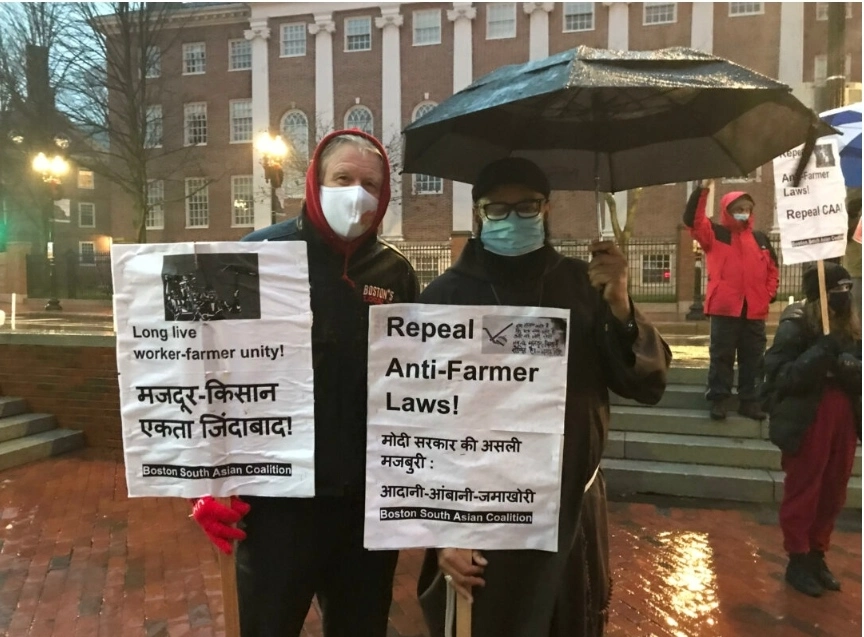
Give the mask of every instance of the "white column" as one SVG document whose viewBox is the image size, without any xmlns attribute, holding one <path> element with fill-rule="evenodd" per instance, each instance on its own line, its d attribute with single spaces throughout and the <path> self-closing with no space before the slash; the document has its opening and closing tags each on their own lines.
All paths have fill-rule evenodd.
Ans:
<svg viewBox="0 0 864 637">
<path fill-rule="evenodd" d="M 335 120 L 334 111 L 333 45 L 332 34 L 335 30 L 335 24 L 330 13 L 315 13 L 314 22 L 308 26 L 309 33 L 315 36 L 315 103 L 316 141 L 329 131 L 335 128 L 341 128 Z"/>
<path fill-rule="evenodd" d="M 690 47 L 707 53 L 713 53 L 714 11 L 714 2 L 692 2 L 691 37 Z"/>
<path fill-rule="evenodd" d="M 382 30 L 382 117 L 381 140 L 388 152 L 392 164 L 398 168 L 401 167 L 401 103 L 400 27 L 403 23 L 403 17 L 399 12 L 399 6 L 383 6 L 381 10 L 382 15 L 375 20 L 376 26 Z M 383 223 L 382 236 L 391 239 L 402 239 L 402 176 L 396 173 L 391 180 L 391 201 Z"/>
<path fill-rule="evenodd" d="M 812 86 L 805 86 L 803 79 L 804 73 L 804 18 L 805 2 L 781 2 L 778 79 L 791 87 L 795 96 L 809 106 L 814 105 Z M 812 10 L 812 4 L 806 4 Z"/>
<path fill-rule="evenodd" d="M 472 7 L 470 2 L 454 2 L 452 11 L 448 9 L 447 16 L 454 26 L 453 81 L 453 94 L 470 85 L 473 79 L 473 64 L 472 21 L 476 16 L 476 8 Z M 472 210 L 471 185 L 459 182 L 453 182 L 452 210 L 453 232 L 470 232 L 472 228 Z"/>
<path fill-rule="evenodd" d="M 607 48 L 617 50 L 629 50 L 629 2 L 604 2 L 609 9 L 608 24 L 608 33 Z"/>
<path fill-rule="evenodd" d="M 523 3 L 523 9 L 526 14 L 530 16 L 529 33 L 529 60 L 535 60 L 542 59 L 549 56 L 549 13 L 554 9 L 554 3 L 535 3 Z"/>
<path fill-rule="evenodd" d="M 270 128 L 269 84 L 268 57 L 268 42 L 270 31 L 265 20 L 250 22 L 250 29 L 244 31 L 245 38 L 251 41 L 252 57 L 252 116 L 253 138 L 262 133 L 268 133 Z M 259 229 L 272 224 L 270 188 L 266 182 L 260 154 L 253 143 L 253 195 L 254 228 Z"/>
<path fill-rule="evenodd" d="M 609 49 L 625 51 L 629 49 L 629 2 L 605 2 L 609 10 L 608 23 L 608 36 L 607 45 Z M 598 211 L 598 217 L 601 213 L 603 218 L 598 218 L 598 226 L 601 237 L 609 239 L 614 237 L 613 225 L 609 216 L 610 211 L 604 200 L 602 207 L 602 211 Z M 628 192 L 612 193 L 616 203 L 618 221 L 622 228 L 626 222 L 628 199 Z"/>
</svg>

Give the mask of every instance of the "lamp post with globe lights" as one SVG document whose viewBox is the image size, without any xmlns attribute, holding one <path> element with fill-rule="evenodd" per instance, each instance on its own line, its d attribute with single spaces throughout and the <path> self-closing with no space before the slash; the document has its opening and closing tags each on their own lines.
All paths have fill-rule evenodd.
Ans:
<svg viewBox="0 0 864 637">
<path fill-rule="evenodd" d="M 265 181 L 271 186 L 271 223 L 276 223 L 276 211 L 281 208 L 276 195 L 276 190 L 281 187 L 284 179 L 284 163 L 289 153 L 289 148 L 281 136 L 272 136 L 267 133 L 263 133 L 256 140 L 255 147 L 261 156 L 261 164 L 264 169 Z"/>
</svg>

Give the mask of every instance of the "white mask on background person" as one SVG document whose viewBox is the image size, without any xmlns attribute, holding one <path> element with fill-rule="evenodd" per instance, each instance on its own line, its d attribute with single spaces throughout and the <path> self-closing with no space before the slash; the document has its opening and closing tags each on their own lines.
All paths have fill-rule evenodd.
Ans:
<svg viewBox="0 0 864 637">
<path fill-rule="evenodd" d="M 344 239 L 355 239 L 361 235 L 368 229 L 378 207 L 378 199 L 369 193 L 360 185 L 341 187 L 333 187 L 321 186 L 319 196 L 323 214 L 330 228 L 339 236 Z M 371 211 L 372 215 L 365 215 Z"/>
<path fill-rule="evenodd" d="M 732 215 L 735 220 L 741 222 L 745 222 L 749 219 L 750 215 L 749 213 L 735 213 Z"/>
</svg>

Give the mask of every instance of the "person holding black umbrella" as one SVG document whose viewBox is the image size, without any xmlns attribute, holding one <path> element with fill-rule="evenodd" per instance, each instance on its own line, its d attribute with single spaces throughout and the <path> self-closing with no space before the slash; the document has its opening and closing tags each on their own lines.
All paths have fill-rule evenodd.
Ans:
<svg viewBox="0 0 864 637">
<path fill-rule="evenodd" d="M 533 162 L 520 158 L 504 158 L 482 168 L 473 185 L 475 232 L 456 263 L 426 288 L 419 301 L 432 304 L 534 306 L 570 309 L 568 367 L 558 552 L 527 550 L 470 552 L 444 548 L 428 549 L 418 582 L 418 594 L 432 637 L 444 636 L 446 586 L 472 601 L 472 628 L 474 637 L 592 637 L 603 634 L 610 593 L 605 487 L 599 465 L 608 432 L 609 391 L 652 405 L 663 396 L 671 352 L 656 329 L 637 311 L 627 293 L 627 259 L 612 242 L 594 242 L 592 264 L 559 255 L 548 242 L 549 179 Z"/>
<path fill-rule="evenodd" d="M 708 281 L 704 313 L 710 317 L 709 370 L 706 397 L 711 403 L 710 416 L 715 420 L 726 419 L 733 381 L 733 366 L 737 355 L 739 371 L 738 385 L 739 415 L 762 421 L 766 416 L 760 405 L 759 395 L 762 379 L 766 338 L 765 321 L 779 284 L 777 257 L 765 233 L 753 231 L 753 215 L 755 204 L 752 196 L 745 192 L 729 192 L 720 201 L 721 215 L 720 224 L 711 220 L 704 214 L 710 190 L 704 181 L 693 192 L 687 204 L 683 221 L 706 254 Z"/>
</svg>

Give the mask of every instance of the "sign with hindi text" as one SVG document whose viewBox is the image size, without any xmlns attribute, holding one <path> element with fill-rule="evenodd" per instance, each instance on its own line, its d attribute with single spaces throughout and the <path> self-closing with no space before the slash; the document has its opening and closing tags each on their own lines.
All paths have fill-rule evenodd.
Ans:
<svg viewBox="0 0 864 637">
<path fill-rule="evenodd" d="M 370 308 L 365 547 L 373 550 L 418 547 L 467 547 L 481 549 L 520 549 L 557 550 L 561 460 L 566 392 L 569 309 L 493 306 L 447 306 L 396 304 Z"/>
<path fill-rule="evenodd" d="M 246 495 L 311 497 L 314 493 L 314 413 L 308 268 L 305 242 L 219 242 L 111 246 L 123 442 L 129 495 L 184 497 Z"/>
<path fill-rule="evenodd" d="M 840 163 L 836 139 L 828 137 L 818 140 L 798 186 L 793 186 L 794 174 L 803 151 L 803 145 L 784 153 L 774 160 L 775 199 L 783 263 L 787 265 L 844 256 L 846 250 L 847 230 L 847 214 L 845 206 L 846 190 Z"/>
</svg>

